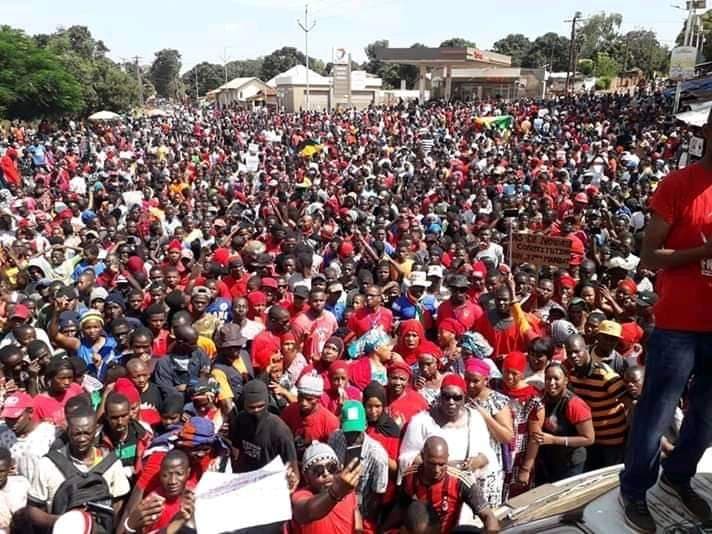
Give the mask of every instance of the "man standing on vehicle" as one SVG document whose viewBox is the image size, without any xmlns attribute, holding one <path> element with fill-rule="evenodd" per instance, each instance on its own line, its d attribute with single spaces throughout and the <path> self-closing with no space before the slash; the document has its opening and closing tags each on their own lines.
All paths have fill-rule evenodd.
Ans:
<svg viewBox="0 0 712 534">
<path fill-rule="evenodd" d="M 657 281 L 660 297 L 655 309 L 656 326 L 648 341 L 646 361 L 646 377 L 642 393 L 638 402 L 627 449 L 625 468 L 621 474 L 621 495 L 627 521 L 641 531 L 655 532 L 655 523 L 646 503 L 646 492 L 657 480 L 660 461 L 660 439 L 672 420 L 677 403 L 694 375 L 688 391 L 688 410 L 682 426 L 678 443 L 671 455 L 662 462 L 661 489 L 678 498 L 690 513 L 701 521 L 712 519 L 711 506 L 689 485 L 702 454 L 712 441 L 712 317 L 709 306 L 712 296 L 712 133 L 712 113 L 701 130 L 708 148 L 700 162 L 670 174 L 661 182 L 650 202 L 652 217 L 646 229 L 640 263 L 649 269 L 659 269 Z"/>
</svg>

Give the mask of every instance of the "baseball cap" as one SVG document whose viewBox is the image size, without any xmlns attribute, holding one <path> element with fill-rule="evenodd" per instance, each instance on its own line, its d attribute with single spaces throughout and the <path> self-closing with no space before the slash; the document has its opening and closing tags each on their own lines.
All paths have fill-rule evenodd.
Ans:
<svg viewBox="0 0 712 534">
<path fill-rule="evenodd" d="M 328 286 L 328 292 L 331 293 L 342 292 L 343 290 L 343 286 L 342 284 L 338 282 L 334 282 Z"/>
<path fill-rule="evenodd" d="M 296 285 L 293 291 L 293 295 L 297 297 L 304 298 L 308 298 L 309 294 L 309 289 L 304 285 L 299 284 L 301 285 Z"/>
<path fill-rule="evenodd" d="M 654 292 L 650 291 L 639 291 L 637 294 L 637 302 L 638 306 L 645 307 L 653 306 L 657 303 L 658 297 Z"/>
<path fill-rule="evenodd" d="M 618 338 L 622 338 L 622 328 L 620 324 L 614 321 L 605 320 L 600 323 L 598 330 L 598 334 L 603 334 Z"/>
<path fill-rule="evenodd" d="M 25 305 L 21 304 L 16 304 L 13 311 L 10 315 L 9 319 L 18 318 L 16 319 L 26 320 L 30 317 L 30 310 Z"/>
<path fill-rule="evenodd" d="M 262 278 L 261 283 L 261 287 L 265 288 L 278 289 L 278 285 L 276 280 L 275 279 L 270 277 L 265 277 L 267 278 Z"/>
<path fill-rule="evenodd" d="M 108 293 L 106 289 L 102 287 L 96 287 L 91 291 L 90 298 L 90 304 L 96 300 L 106 300 L 108 296 Z"/>
<path fill-rule="evenodd" d="M 247 344 L 247 339 L 241 335 L 240 328 L 236 323 L 226 323 L 218 332 L 216 338 L 218 348 L 228 348 L 237 347 L 244 348 Z"/>
<path fill-rule="evenodd" d="M 352 400 L 348 400 L 344 402 L 341 412 L 341 428 L 343 432 L 363 432 L 366 428 L 366 416 L 364 406 L 360 401 Z"/>
<path fill-rule="evenodd" d="M 0 413 L 0 417 L 5 418 L 17 418 L 21 416 L 26 409 L 35 407 L 34 406 L 33 398 L 29 394 L 22 392 L 16 392 L 5 399 L 4 405 L 2 411 Z"/>
</svg>

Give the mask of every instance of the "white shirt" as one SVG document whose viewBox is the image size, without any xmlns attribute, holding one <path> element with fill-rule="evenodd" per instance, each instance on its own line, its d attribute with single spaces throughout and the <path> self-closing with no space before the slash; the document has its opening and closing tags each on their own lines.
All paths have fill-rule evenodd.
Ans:
<svg viewBox="0 0 712 534">
<path fill-rule="evenodd" d="M 0 534 L 6 534 L 10 532 L 9 527 L 14 513 L 26 506 L 30 483 L 25 477 L 12 475 L 8 477 L 6 485 L 0 491 Z"/>
<path fill-rule="evenodd" d="M 39 460 L 36 473 L 32 481 L 29 494 L 32 500 L 46 505 L 47 509 L 51 510 L 54 497 L 65 478 L 50 458 L 45 456 Z M 121 461 L 117 459 L 103 475 L 107 483 L 109 491 L 113 498 L 118 498 L 128 494 L 131 488 L 122 466 Z M 74 458 L 70 458 L 78 470 L 86 473 L 90 470 L 84 463 Z"/>
<path fill-rule="evenodd" d="M 39 461 L 49 450 L 51 445 L 56 438 L 56 427 L 52 424 L 48 422 L 40 422 L 33 431 L 25 436 L 16 438 L 18 440 L 9 448 L 16 465 L 17 473 L 23 476 L 29 480 L 33 480 Z"/>
</svg>

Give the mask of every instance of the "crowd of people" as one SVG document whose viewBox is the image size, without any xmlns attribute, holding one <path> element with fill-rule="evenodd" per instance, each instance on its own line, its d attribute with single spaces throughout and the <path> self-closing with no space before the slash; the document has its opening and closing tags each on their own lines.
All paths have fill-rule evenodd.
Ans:
<svg viewBox="0 0 712 534">
<path fill-rule="evenodd" d="M 656 272 L 640 262 L 642 236 L 664 177 L 676 169 L 689 131 L 668 114 L 661 94 L 586 95 L 548 100 L 409 103 L 354 111 L 284 113 L 276 111 L 175 106 L 167 116 L 102 123 L 10 124 L 0 135 L 0 326 L 0 419 L 0 532 L 78 532 L 91 522 L 94 532 L 190 532 L 194 527 L 195 488 L 206 471 L 242 473 L 260 469 L 278 456 L 286 464 L 293 516 L 287 524 L 269 522 L 248 531 L 301 533 L 448 532 L 479 520 L 486 533 L 500 530 L 495 510 L 507 500 L 540 485 L 622 462 L 645 379 L 646 345 L 662 306 L 670 329 L 708 311 L 686 291 L 684 275 L 658 302 Z M 571 250 L 566 267 L 510 262 L 509 236 L 516 232 L 568 238 Z M 674 452 L 686 414 L 678 406 L 659 443 L 665 456 Z M 481 128 L 475 116 L 511 115 L 512 128 Z"/>
</svg>

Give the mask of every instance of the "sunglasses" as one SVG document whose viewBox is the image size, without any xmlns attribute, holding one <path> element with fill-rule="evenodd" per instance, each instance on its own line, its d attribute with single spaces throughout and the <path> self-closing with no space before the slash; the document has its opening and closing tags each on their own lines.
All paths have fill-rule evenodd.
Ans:
<svg viewBox="0 0 712 534">
<path fill-rule="evenodd" d="M 338 466 L 336 462 L 329 462 L 325 464 L 317 464 L 310 467 L 310 472 L 313 476 L 318 477 L 323 476 L 327 473 L 333 475 L 338 472 Z"/>
<path fill-rule="evenodd" d="M 445 392 L 441 393 L 441 398 L 446 401 L 453 400 L 451 401 L 459 402 L 463 400 L 465 395 L 461 394 L 455 394 L 443 393 Z"/>
</svg>

